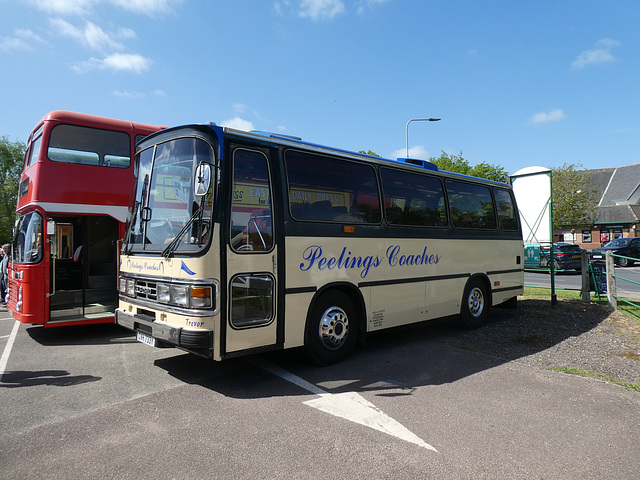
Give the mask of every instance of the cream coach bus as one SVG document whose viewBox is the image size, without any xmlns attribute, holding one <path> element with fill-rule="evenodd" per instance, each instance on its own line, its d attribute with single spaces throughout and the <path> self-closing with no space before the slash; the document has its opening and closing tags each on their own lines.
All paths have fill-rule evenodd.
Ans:
<svg viewBox="0 0 640 480">
<path fill-rule="evenodd" d="M 136 332 L 139 341 L 157 347 L 175 347 L 216 360 L 270 350 L 303 347 L 317 364 L 340 362 L 351 352 L 359 336 L 382 329 L 456 315 L 467 328 L 479 327 L 493 305 L 515 305 L 517 295 L 523 294 L 523 244 L 515 200 L 509 185 L 440 171 L 430 162 L 407 159 L 392 161 L 306 143 L 295 138 L 239 131 L 212 125 L 193 125 L 171 128 L 148 137 L 137 146 L 138 183 L 121 257 L 119 307 L 116 312 L 116 323 Z"/>
</svg>

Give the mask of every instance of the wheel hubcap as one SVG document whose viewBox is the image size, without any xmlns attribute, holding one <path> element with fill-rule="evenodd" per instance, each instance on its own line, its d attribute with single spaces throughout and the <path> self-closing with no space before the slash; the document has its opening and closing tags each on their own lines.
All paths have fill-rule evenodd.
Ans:
<svg viewBox="0 0 640 480">
<path fill-rule="evenodd" d="M 484 298 L 481 290 L 477 286 L 471 290 L 468 299 L 468 305 L 469 311 L 473 317 L 477 317 L 481 315 L 483 311 L 484 307 Z"/>
<path fill-rule="evenodd" d="M 349 333 L 349 320 L 345 311 L 338 306 L 332 306 L 325 311 L 320 319 L 319 330 L 320 337 L 325 347 L 332 350 L 340 348 L 345 342 Z"/>
</svg>

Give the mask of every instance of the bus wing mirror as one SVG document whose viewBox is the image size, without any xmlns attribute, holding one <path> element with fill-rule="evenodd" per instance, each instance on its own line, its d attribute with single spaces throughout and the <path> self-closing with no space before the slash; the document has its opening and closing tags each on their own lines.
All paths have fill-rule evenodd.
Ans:
<svg viewBox="0 0 640 480">
<path fill-rule="evenodd" d="M 208 192 L 211 182 L 211 165 L 207 163 L 200 163 L 197 167 L 195 172 L 194 179 L 194 195 L 198 197 L 202 197 Z"/>
<path fill-rule="evenodd" d="M 47 235 L 55 235 L 56 233 L 56 224 L 54 220 L 48 220 L 47 223 L 46 231 Z"/>
</svg>

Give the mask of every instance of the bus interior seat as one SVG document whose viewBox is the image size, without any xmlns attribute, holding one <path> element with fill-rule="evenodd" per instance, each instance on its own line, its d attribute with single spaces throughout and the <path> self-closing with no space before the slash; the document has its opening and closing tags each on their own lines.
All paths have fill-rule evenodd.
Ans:
<svg viewBox="0 0 640 480">
<path fill-rule="evenodd" d="M 291 203 L 291 214 L 295 219 L 304 220 L 309 218 L 309 203 Z"/>
<path fill-rule="evenodd" d="M 325 221 L 329 221 L 333 219 L 331 203 L 329 200 L 323 200 L 312 203 L 309 211 L 309 215 L 310 219 L 314 220 Z"/>
<path fill-rule="evenodd" d="M 386 208 L 386 212 L 387 222 L 391 224 L 396 224 L 402 222 L 403 212 L 402 208 L 395 206 L 390 207 Z"/>
<path fill-rule="evenodd" d="M 335 207 L 331 207 L 333 220 L 336 221 L 342 220 L 346 219 L 348 212 L 346 207 L 344 206 L 337 206 Z"/>
</svg>

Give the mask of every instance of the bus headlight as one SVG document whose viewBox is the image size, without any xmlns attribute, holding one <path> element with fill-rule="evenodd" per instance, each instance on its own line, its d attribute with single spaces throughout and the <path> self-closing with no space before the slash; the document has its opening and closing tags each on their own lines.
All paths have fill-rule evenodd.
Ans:
<svg viewBox="0 0 640 480">
<path fill-rule="evenodd" d="M 119 282 L 119 289 L 120 293 L 126 295 L 130 297 L 135 297 L 135 280 L 130 278 L 120 277 Z"/>
<path fill-rule="evenodd" d="M 158 302 L 167 304 L 170 303 L 171 296 L 170 293 L 170 288 L 168 284 L 164 284 L 160 283 L 157 286 L 157 298 Z"/>
<path fill-rule="evenodd" d="M 150 302 L 177 307 L 197 309 L 209 309 L 213 307 L 214 299 L 214 288 L 210 285 L 192 285 L 185 283 L 158 282 L 142 279 L 135 279 L 124 276 L 119 278 L 119 288 L 121 294 L 141 301 Z"/>
<path fill-rule="evenodd" d="M 135 297 L 135 280 L 133 279 L 127 279 L 126 284 L 126 289 L 125 291 L 126 295 L 130 296 L 131 297 Z"/>
<path fill-rule="evenodd" d="M 188 297 L 188 293 L 189 287 L 182 285 L 171 285 L 170 290 L 172 303 L 178 306 L 185 307 L 189 307 Z"/>
<path fill-rule="evenodd" d="M 212 288 L 209 286 L 194 286 L 175 284 L 158 284 L 158 302 L 186 308 L 195 308 L 199 309 L 206 308 L 211 308 L 212 304 Z"/>
</svg>

